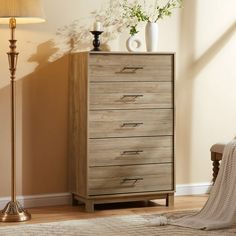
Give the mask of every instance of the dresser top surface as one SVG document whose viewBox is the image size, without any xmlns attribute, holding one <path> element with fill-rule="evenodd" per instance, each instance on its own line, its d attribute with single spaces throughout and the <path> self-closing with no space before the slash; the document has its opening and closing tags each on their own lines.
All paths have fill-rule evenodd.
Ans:
<svg viewBox="0 0 236 236">
<path fill-rule="evenodd" d="M 71 53 L 72 55 L 75 54 L 82 54 L 86 53 L 84 54 L 97 55 L 175 55 L 175 52 L 133 52 L 117 51 L 85 51 L 83 52 L 77 52 Z"/>
</svg>

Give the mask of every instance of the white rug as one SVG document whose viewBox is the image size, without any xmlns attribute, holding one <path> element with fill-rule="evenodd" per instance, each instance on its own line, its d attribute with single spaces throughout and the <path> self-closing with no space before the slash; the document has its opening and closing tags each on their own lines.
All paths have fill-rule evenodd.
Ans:
<svg viewBox="0 0 236 236">
<path fill-rule="evenodd" d="M 158 215 L 152 214 L 147 215 L 142 215 L 120 216 L 109 217 L 99 218 L 80 220 L 74 220 L 51 223 L 35 224 L 28 224 L 17 226 L 12 226 L 0 227 L 0 236 L 51 236 L 55 235 L 62 236 L 164 236 L 169 235 L 174 236 L 178 235 L 185 236 L 192 235 L 196 236 L 201 235 L 227 236 L 231 236 L 236 235 L 236 226 L 230 229 L 209 231 L 204 231 L 185 228 L 170 225 L 164 226 L 156 226 L 155 221 Z M 166 217 L 178 218 L 181 216 L 186 215 L 186 213 L 176 213 L 162 214 L 168 216 Z"/>
</svg>

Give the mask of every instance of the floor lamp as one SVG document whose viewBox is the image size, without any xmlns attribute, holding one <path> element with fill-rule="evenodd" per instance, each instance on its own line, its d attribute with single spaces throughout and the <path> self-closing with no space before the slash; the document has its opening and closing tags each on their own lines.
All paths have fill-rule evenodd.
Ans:
<svg viewBox="0 0 236 236">
<path fill-rule="evenodd" d="M 9 24 L 10 32 L 11 37 L 9 41 L 10 43 L 8 55 L 9 66 L 10 74 L 10 80 L 11 102 L 11 200 L 0 213 L 0 222 L 17 222 L 26 221 L 31 219 L 30 213 L 26 211 L 16 199 L 16 141 L 16 137 L 15 133 L 16 129 L 15 124 L 16 105 L 15 100 L 15 77 L 17 62 L 18 54 L 19 54 L 16 50 L 16 44 L 15 33 L 16 25 L 20 24 L 37 23 L 44 22 L 42 4 L 41 0 L 0 0 L 0 24 Z"/>
</svg>

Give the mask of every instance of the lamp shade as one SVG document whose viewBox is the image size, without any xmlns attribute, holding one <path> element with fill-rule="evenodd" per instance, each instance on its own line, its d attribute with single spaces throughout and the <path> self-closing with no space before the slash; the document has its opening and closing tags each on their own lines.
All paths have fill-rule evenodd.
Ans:
<svg viewBox="0 0 236 236">
<path fill-rule="evenodd" d="M 15 18 L 18 24 L 41 23 L 40 22 L 45 22 L 42 4 L 42 0 L 0 0 L 0 24 L 9 24 L 9 19 L 11 18 Z"/>
</svg>

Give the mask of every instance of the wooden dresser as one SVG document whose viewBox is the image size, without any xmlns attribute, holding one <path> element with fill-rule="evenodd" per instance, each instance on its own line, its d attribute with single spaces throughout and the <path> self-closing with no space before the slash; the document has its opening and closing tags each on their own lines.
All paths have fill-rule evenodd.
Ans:
<svg viewBox="0 0 236 236">
<path fill-rule="evenodd" d="M 84 52 L 72 54 L 70 60 L 70 108 L 69 159 L 70 187 L 74 205 L 78 200 L 86 203 L 86 210 L 90 212 L 94 210 L 94 204 L 126 201 L 147 200 L 162 198 L 166 198 L 166 205 L 172 205 L 174 200 L 175 183 L 174 172 L 174 54 L 170 53 L 155 54 L 141 53 Z"/>
</svg>

